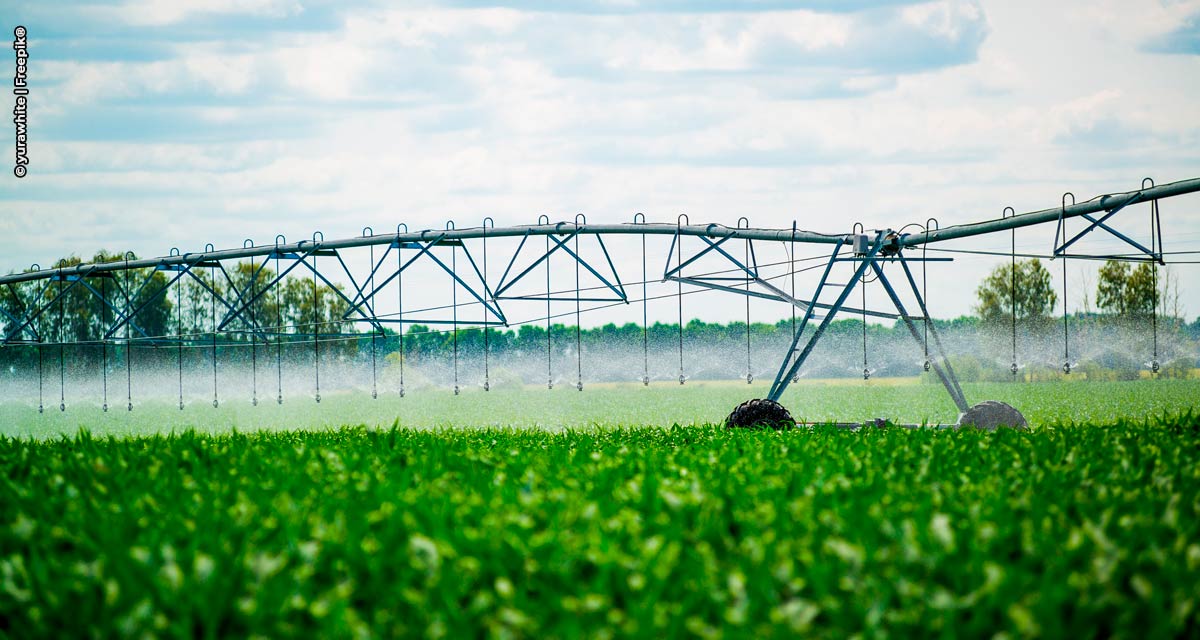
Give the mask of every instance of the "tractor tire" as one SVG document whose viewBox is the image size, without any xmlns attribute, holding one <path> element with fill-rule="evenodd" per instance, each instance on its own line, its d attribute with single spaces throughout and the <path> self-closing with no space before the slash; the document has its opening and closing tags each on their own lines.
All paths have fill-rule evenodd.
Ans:
<svg viewBox="0 0 1200 640">
<path fill-rule="evenodd" d="M 726 428 L 772 428 L 777 430 L 790 429 L 794 427 L 796 423 L 786 408 L 776 402 L 766 399 L 753 399 L 742 403 L 735 408 L 725 421 Z"/>
</svg>

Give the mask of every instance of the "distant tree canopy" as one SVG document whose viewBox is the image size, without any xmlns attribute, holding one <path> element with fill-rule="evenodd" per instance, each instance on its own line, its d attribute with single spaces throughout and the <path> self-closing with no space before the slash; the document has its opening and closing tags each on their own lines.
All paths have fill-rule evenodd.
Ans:
<svg viewBox="0 0 1200 640">
<path fill-rule="evenodd" d="M 1109 260 L 1100 269 L 1096 301 L 1099 309 L 1122 316 L 1149 316 L 1154 309 L 1159 295 L 1153 265 L 1148 262 L 1142 262 L 1135 268 L 1131 268 L 1128 262 Z"/>
<path fill-rule="evenodd" d="M 1003 264 L 997 267 L 985 278 L 976 291 L 979 302 L 976 311 L 984 324 L 993 326 L 1009 322 L 1011 318 L 1014 299 L 1017 319 L 1025 321 L 1048 319 L 1057 301 L 1057 296 L 1052 287 L 1050 274 L 1038 258 L 1016 261 L 1015 273 L 1011 264 Z"/>
<path fill-rule="evenodd" d="M 129 332 L 131 339 L 208 333 L 223 320 L 230 309 L 213 297 L 214 292 L 231 305 L 239 306 L 257 296 L 240 318 L 232 321 L 226 329 L 247 330 L 254 323 L 270 332 L 287 332 L 293 328 L 309 333 L 315 325 L 322 334 L 342 332 L 346 324 L 341 318 L 347 306 L 332 288 L 309 279 L 288 278 L 268 292 L 258 296 L 277 274 L 271 269 L 240 262 L 223 273 L 220 269 L 197 266 L 164 291 L 165 287 L 178 273 L 151 268 L 133 269 L 119 273 L 88 276 L 76 281 L 68 279 L 20 283 L 0 289 L 0 308 L 4 334 L 21 329 L 12 339 L 75 342 L 97 340 L 120 320 L 119 313 L 133 309 Z M 125 254 L 100 251 L 87 262 L 99 264 L 126 260 Z M 73 256 L 57 260 L 50 268 L 66 268 L 84 263 L 81 258 Z M 25 327 L 20 328 L 33 309 L 54 302 Z M 119 327 L 117 337 L 125 337 L 125 326 Z M 109 299 L 111 306 L 103 304 L 102 297 Z"/>
<path fill-rule="evenodd" d="M 5 335 L 19 327 L 34 309 L 52 302 L 51 306 L 21 329 L 13 339 L 32 339 L 35 335 L 46 341 L 81 341 L 98 339 L 118 316 L 114 309 L 101 303 L 100 296 L 107 296 L 113 307 L 122 308 L 129 301 L 135 311 L 132 323 L 150 335 L 162 335 L 168 332 L 172 303 L 164 298 L 152 295 L 167 282 L 166 274 L 148 269 L 136 269 L 117 276 L 110 275 L 87 277 L 80 280 L 47 280 L 15 284 L 0 290 L 0 307 L 5 314 Z M 104 263 L 125 260 L 125 255 L 100 251 L 90 259 L 90 263 Z M 84 263 L 79 257 L 72 256 L 55 261 L 51 269 L 72 267 Z"/>
</svg>

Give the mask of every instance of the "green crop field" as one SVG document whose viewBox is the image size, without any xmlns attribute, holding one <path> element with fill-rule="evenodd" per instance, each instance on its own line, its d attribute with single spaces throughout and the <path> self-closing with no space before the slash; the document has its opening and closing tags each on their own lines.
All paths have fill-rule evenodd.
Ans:
<svg viewBox="0 0 1200 640">
<path fill-rule="evenodd" d="M 0 406 L 6 436 L 0 437 L 0 637 L 418 636 L 423 637 L 793 636 L 1195 637 L 1200 629 L 1200 419 L 1194 411 L 1200 383 L 1161 381 L 1019 385 L 966 385 L 968 399 L 1006 399 L 1025 411 L 1034 427 L 1029 431 L 877 428 L 849 431 L 823 426 L 785 431 L 730 431 L 709 424 L 753 392 L 733 384 L 471 393 L 459 396 L 434 392 L 378 401 L 359 395 L 273 406 L 173 409 L 148 403 L 129 414 L 74 407 L 40 416 L 26 405 Z M 880 415 L 906 421 L 953 421 L 953 409 L 940 386 L 884 383 L 795 385 L 785 403 L 807 420 L 860 420 Z"/>
<path fill-rule="evenodd" d="M 388 427 L 397 421 L 400 427 L 421 428 L 504 427 L 526 428 L 671 426 L 720 422 L 743 399 L 767 396 L 768 385 L 701 381 L 681 386 L 676 383 L 590 385 L 581 393 L 571 387 L 483 390 L 471 389 L 456 397 L 447 389 L 421 389 L 401 398 L 384 390 L 376 401 L 365 391 L 325 393 L 320 404 L 306 397 L 290 397 L 281 406 L 270 401 L 251 406 L 247 389 L 225 390 L 218 410 L 211 407 L 211 396 L 189 397 L 186 409 L 180 412 L 174 400 L 142 401 L 136 395 L 134 412 L 124 412 L 124 402 L 113 400 L 110 412 L 101 412 L 97 397 L 84 402 L 69 402 L 66 413 L 57 410 L 57 398 L 47 402 L 46 414 L 39 415 L 30 403 L 0 403 L 0 435 L 42 438 L 74 433 L 83 427 L 96 435 L 139 435 L 192 429 L 209 432 L 340 428 L 345 425 Z M 1035 426 L 1062 422 L 1112 422 L 1122 418 L 1140 418 L 1180 412 L 1198 405 L 1200 379 L 1143 381 L 1039 383 L 1033 384 L 963 383 L 968 401 L 1001 400 L 1018 407 Z M 782 401 L 798 419 L 810 421 L 867 421 L 881 416 L 902 423 L 954 424 L 958 412 L 941 384 L 919 384 L 915 378 L 878 378 L 866 383 L 860 380 L 803 381 L 790 386 Z"/>
</svg>

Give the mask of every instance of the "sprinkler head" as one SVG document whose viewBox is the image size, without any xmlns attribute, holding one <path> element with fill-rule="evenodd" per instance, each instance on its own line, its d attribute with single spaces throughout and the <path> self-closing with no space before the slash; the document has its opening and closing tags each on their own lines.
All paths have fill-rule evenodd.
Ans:
<svg viewBox="0 0 1200 640">
<path fill-rule="evenodd" d="M 60 407 L 59 407 L 61 412 L 65 412 L 65 403 L 60 403 Z"/>
<path fill-rule="evenodd" d="M 870 369 L 864 368 L 863 373 L 863 379 L 865 380 L 869 380 L 871 373 Z"/>
<path fill-rule="evenodd" d="M 1019 370 L 1018 364 L 1014 361 L 1011 365 L 1010 367 L 1010 371 L 1012 375 L 1016 376 Z"/>
<path fill-rule="evenodd" d="M 40 404 L 39 403 L 38 410 L 39 414 L 44 413 L 44 406 Z"/>
<path fill-rule="evenodd" d="M 752 384 L 754 378 L 752 373 L 747 373 L 746 376 L 746 380 L 747 384 Z"/>
<path fill-rule="evenodd" d="M 102 410 L 103 412 L 107 412 L 108 411 L 108 407 L 107 403 L 103 403 L 102 406 Z"/>
<path fill-rule="evenodd" d="M 581 381 L 578 381 L 576 385 L 576 389 L 581 392 L 582 390 L 583 392 L 583 385 Z"/>
<path fill-rule="evenodd" d="M 277 396 L 277 404 L 282 405 L 283 403 L 283 398 L 281 394 Z"/>
<path fill-rule="evenodd" d="M 399 397 L 403 398 L 404 396 L 405 398 L 405 390 L 403 386 L 402 385 L 399 389 Z"/>
<path fill-rule="evenodd" d="M 931 370 L 931 363 L 929 359 L 926 359 L 923 364 L 923 368 L 925 372 L 927 372 Z"/>
<path fill-rule="evenodd" d="M 483 388 L 485 392 L 490 391 L 490 385 L 489 381 L 485 381 L 483 385 Z"/>
<path fill-rule="evenodd" d="M 377 390 L 373 388 L 371 396 L 373 400 L 376 399 L 377 399 Z"/>
<path fill-rule="evenodd" d="M 1160 364 L 1156 359 L 1151 362 L 1151 369 L 1153 373 L 1159 373 L 1160 369 Z"/>
<path fill-rule="evenodd" d="M 1065 362 L 1067 363 L 1064 363 L 1062 369 L 1065 374 L 1069 375 L 1071 372 L 1071 365 L 1069 362 Z"/>
<path fill-rule="evenodd" d="M 550 390 L 554 389 L 553 388 L 553 382 L 552 380 L 548 380 L 547 384 L 547 388 Z"/>
<path fill-rule="evenodd" d="M 132 411 L 133 407 L 131 401 L 127 403 L 127 411 L 130 412 Z"/>
<path fill-rule="evenodd" d="M 184 405 L 182 401 L 181 401 L 178 406 L 179 406 L 179 410 L 181 410 L 181 412 L 184 408 Z"/>
<path fill-rule="evenodd" d="M 679 378 L 679 383 L 680 385 L 684 385 L 687 378 L 686 377 L 683 373 L 680 373 Z"/>
<path fill-rule="evenodd" d="M 456 384 L 453 389 L 454 395 L 456 395 L 456 396 L 460 394 L 460 387 Z"/>
<path fill-rule="evenodd" d="M 213 408 L 215 409 L 219 407 L 219 401 L 215 397 L 212 403 Z"/>
<path fill-rule="evenodd" d="M 322 402 L 321 401 L 321 397 L 319 393 L 315 394 L 315 401 L 318 403 Z"/>
<path fill-rule="evenodd" d="M 256 396 L 252 398 L 252 406 L 258 406 L 258 401 Z"/>
<path fill-rule="evenodd" d="M 642 382 L 644 386 L 648 386 L 649 382 L 650 381 L 648 376 L 644 375 L 643 375 L 641 379 L 641 383 Z"/>
</svg>

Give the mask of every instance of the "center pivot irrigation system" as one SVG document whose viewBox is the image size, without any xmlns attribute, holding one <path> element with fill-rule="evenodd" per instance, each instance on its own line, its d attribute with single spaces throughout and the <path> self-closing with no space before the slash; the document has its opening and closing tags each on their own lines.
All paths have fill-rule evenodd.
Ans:
<svg viewBox="0 0 1200 640">
<path fill-rule="evenodd" d="M 309 240 L 258 245 L 248 240 L 239 248 L 182 253 L 175 248 L 165 257 L 138 260 L 131 254 L 113 261 L 49 269 L 38 268 L 0 277 L 13 303 L 2 309 L 2 347 L 37 349 L 40 413 L 48 358 L 58 357 L 60 410 L 66 411 L 64 346 L 94 345 L 104 353 L 103 408 L 108 411 L 108 353 L 125 349 L 126 410 L 133 410 L 132 347 L 179 350 L 181 410 L 183 347 L 212 348 L 213 406 L 218 406 L 217 335 L 254 351 L 253 404 L 259 404 L 258 350 L 269 360 L 274 347 L 278 403 L 283 403 L 282 345 L 311 340 L 316 402 L 320 401 L 321 342 L 371 337 L 372 397 L 378 397 L 376 346 L 379 340 L 398 340 L 403 354 L 404 325 L 441 326 L 454 337 L 454 393 L 459 393 L 458 331 L 545 321 L 547 329 L 547 386 L 554 387 L 549 328 L 554 304 L 574 306 L 576 389 L 583 391 L 583 356 L 578 334 L 582 313 L 619 305 L 640 305 L 643 334 L 643 385 L 650 382 L 648 331 L 648 237 L 670 237 L 660 283 L 674 282 L 679 314 L 679 384 L 685 384 L 683 287 L 746 296 L 747 383 L 753 381 L 749 347 L 750 297 L 788 304 L 796 321 L 766 398 L 744 402 L 727 420 L 733 426 L 791 421 L 778 402 L 838 313 L 864 318 L 864 378 L 868 378 L 865 317 L 901 319 L 925 355 L 924 370 L 934 372 L 962 413 L 971 410 L 927 309 L 926 264 L 954 259 L 926 255 L 930 244 L 1010 231 L 1013 251 L 992 254 L 1016 259 L 1016 229 L 1036 225 L 1055 225 L 1052 251 L 1040 257 L 1062 261 L 1065 290 L 1067 259 L 1113 259 L 1165 265 L 1158 201 L 1200 190 L 1200 177 L 1157 186 L 1147 177 L 1137 190 L 1104 195 L 1079 203 L 1068 192 L 1057 207 L 1020 214 L 1007 207 L 999 219 L 941 228 L 934 219 L 896 229 L 867 230 L 857 223 L 850 233 L 820 233 L 797 229 L 752 228 L 744 217 L 736 225 L 690 224 L 685 215 L 672 224 L 647 223 L 642 213 L 626 224 L 589 224 L 581 214 L 571 221 L 553 223 L 544 215 L 536 225 L 497 228 L 489 217 L 478 227 L 412 231 L 400 223 L 394 233 L 379 234 L 368 228 L 358 237 L 327 241 L 319 231 Z M 279 299 L 288 280 L 311 277 L 314 310 L 318 305 L 318 281 L 345 305 L 337 323 L 317 322 L 287 326 L 282 317 L 272 318 L 263 303 Z M 187 281 L 211 309 L 211 324 L 203 335 L 192 331 L 149 332 L 139 318 L 162 297 L 175 295 Z M 97 307 L 97 334 L 86 340 L 65 338 L 62 301 L 82 288 Z M 1140 241 L 1115 229 L 1109 221 L 1137 204 L 1149 204 L 1149 239 Z M 623 278 L 614 259 L 609 244 L 640 240 L 641 280 Z M 1128 251 L 1107 255 L 1082 254 L 1076 244 L 1097 230 L 1128 244 Z M 891 303 L 890 309 L 867 309 L 865 287 L 877 281 Z M 796 295 L 796 275 L 810 270 L 821 275 L 808 295 Z M 1063 304 L 1064 373 L 1071 373 L 1069 319 Z M 516 320 L 512 308 L 545 308 L 545 317 Z M 484 330 L 484 390 L 490 389 L 488 331 Z M 1017 374 L 1017 321 L 1014 301 L 1012 373 Z M 449 304 L 429 304 L 430 288 L 449 296 Z M 342 323 L 359 323 L 371 332 L 344 333 Z M 844 283 L 831 280 L 840 264 L 850 267 Z M 758 257 L 773 251 L 787 260 L 761 262 Z M 1155 308 L 1155 349 L 1150 366 L 1157 372 L 1157 312 Z M 861 307 L 848 306 L 856 287 L 862 292 Z M 1068 232 L 1068 221 L 1081 217 L 1084 227 Z M 399 395 L 405 394 L 401 357 Z"/>
</svg>

